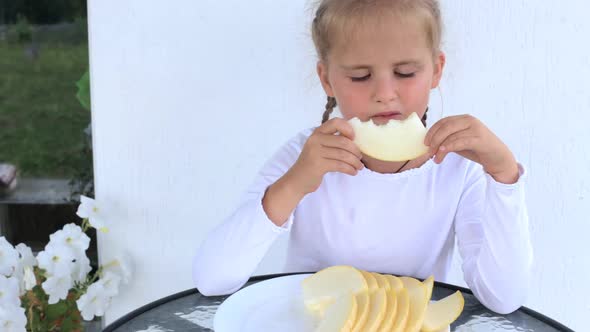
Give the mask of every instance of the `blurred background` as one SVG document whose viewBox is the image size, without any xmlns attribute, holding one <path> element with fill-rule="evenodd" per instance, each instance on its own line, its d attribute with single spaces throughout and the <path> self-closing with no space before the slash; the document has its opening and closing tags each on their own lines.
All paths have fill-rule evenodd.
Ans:
<svg viewBox="0 0 590 332">
<path fill-rule="evenodd" d="M 0 161 L 15 164 L 23 177 L 75 178 L 82 167 L 91 168 L 91 154 L 83 154 L 87 135 L 84 131 L 90 124 L 90 112 L 80 102 L 76 96 L 78 89 L 76 84 L 88 70 L 88 39 L 85 0 L 60 0 L 56 1 L 24 0 L 1 0 L 0 5 L 0 70 L 2 77 L 0 88 L 0 127 L 2 135 L 0 139 Z"/>
<path fill-rule="evenodd" d="M 45 244 L 48 235 L 65 223 L 74 221 L 78 194 L 94 196 L 108 208 L 112 226 L 108 236 L 98 235 L 98 252 L 101 256 L 129 250 L 136 267 L 136 277 L 114 301 L 105 318 L 106 324 L 145 304 L 193 286 L 191 278 L 192 257 L 205 235 L 233 211 L 241 195 L 273 152 L 302 129 L 319 125 L 326 100 L 315 73 L 316 59 L 308 29 L 314 10 L 310 0 L 212 1 L 173 0 L 168 2 L 99 0 L 85 1 L 0 0 L 0 162 L 17 170 L 18 184 L 0 195 L 0 231 L 14 243 Z M 586 255 L 590 191 L 589 108 L 590 46 L 584 42 L 590 34 L 590 2 L 579 0 L 499 1 L 441 0 L 446 29 L 443 47 L 448 61 L 440 88 L 432 92 L 428 126 L 444 116 L 469 113 L 481 119 L 506 143 L 528 170 L 527 197 L 535 257 L 534 278 L 526 305 L 576 330 L 583 331 L 590 307 L 587 297 L 590 292 L 590 258 Z M 283 236 L 256 270 L 256 274 L 282 272 L 286 242 Z M 449 282 L 464 285 L 458 253 Z M 14 177 L 10 167 L 4 166 L 7 180 Z"/>
<path fill-rule="evenodd" d="M 80 194 L 94 196 L 91 141 L 87 8 L 86 0 L 0 0 L 0 236 L 4 236 L 12 244 L 24 243 L 31 247 L 34 253 L 41 251 L 48 242 L 49 235 L 68 223 L 81 221 L 75 214 Z M 97 255 L 95 234 L 90 231 L 93 238 L 88 254 L 94 269 L 97 265 Z"/>
</svg>

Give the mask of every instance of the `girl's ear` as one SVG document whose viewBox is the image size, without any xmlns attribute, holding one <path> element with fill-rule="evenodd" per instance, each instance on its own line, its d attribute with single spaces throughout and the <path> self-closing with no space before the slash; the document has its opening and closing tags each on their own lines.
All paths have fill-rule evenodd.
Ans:
<svg viewBox="0 0 590 332">
<path fill-rule="evenodd" d="M 328 70 L 326 63 L 322 61 L 318 61 L 317 66 L 317 73 L 323 88 L 327 96 L 334 97 L 334 94 L 331 85 L 329 81 Z"/>
<path fill-rule="evenodd" d="M 444 67 L 446 62 L 446 58 L 445 54 L 441 51 L 435 59 L 434 63 L 434 67 L 433 78 L 431 87 L 432 89 L 437 88 L 439 84 L 441 79 Z"/>
</svg>

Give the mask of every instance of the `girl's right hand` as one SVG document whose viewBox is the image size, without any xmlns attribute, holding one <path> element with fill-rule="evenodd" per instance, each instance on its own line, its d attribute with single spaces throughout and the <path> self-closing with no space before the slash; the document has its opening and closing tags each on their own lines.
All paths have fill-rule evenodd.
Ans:
<svg viewBox="0 0 590 332">
<path fill-rule="evenodd" d="M 341 118 L 333 118 L 314 130 L 312 134 L 305 143 L 298 159 L 287 173 L 289 178 L 293 181 L 293 185 L 304 195 L 316 191 L 320 185 L 325 174 L 329 172 L 339 172 L 354 176 L 365 166 L 361 163 L 362 155 L 359 149 L 353 141 L 354 137 L 354 132 L 352 126 L 345 120 Z"/>
</svg>

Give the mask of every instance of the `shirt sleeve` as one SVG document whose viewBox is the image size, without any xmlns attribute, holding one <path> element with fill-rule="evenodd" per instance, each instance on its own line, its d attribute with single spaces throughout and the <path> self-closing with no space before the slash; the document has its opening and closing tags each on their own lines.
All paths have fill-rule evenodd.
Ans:
<svg viewBox="0 0 590 332">
<path fill-rule="evenodd" d="M 524 183 L 526 179 L 526 169 L 519 163 L 519 178 L 515 184 L 504 184 L 497 182 L 477 163 L 468 172 L 466 185 L 461 197 L 455 218 L 455 230 L 459 251 L 462 258 L 462 268 L 465 281 L 481 303 L 491 310 L 501 314 L 511 313 L 524 304 L 531 276 L 533 253 L 530 241 L 529 222 L 526 205 Z"/>
<path fill-rule="evenodd" d="M 233 213 L 211 231 L 202 242 L 193 259 L 193 280 L 197 289 L 204 295 L 208 296 L 229 294 L 235 292 L 247 282 L 270 247 L 279 235 L 290 230 L 293 220 L 293 212 L 289 217 L 286 223 L 281 227 L 275 225 L 268 217 L 263 209 L 262 200 L 268 187 L 285 174 L 296 161 L 307 138 L 310 133 L 303 132 L 285 144 L 262 168 L 252 184 L 245 193 L 240 203 Z"/>
</svg>

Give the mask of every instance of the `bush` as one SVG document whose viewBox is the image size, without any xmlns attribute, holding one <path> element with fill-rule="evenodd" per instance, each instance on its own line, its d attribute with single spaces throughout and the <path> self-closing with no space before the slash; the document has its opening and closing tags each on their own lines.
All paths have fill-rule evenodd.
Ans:
<svg viewBox="0 0 590 332">
<path fill-rule="evenodd" d="M 9 27 L 7 34 L 7 41 L 11 43 L 22 43 L 31 42 L 33 38 L 33 29 L 31 25 L 25 16 L 19 14 L 16 24 Z"/>
</svg>

